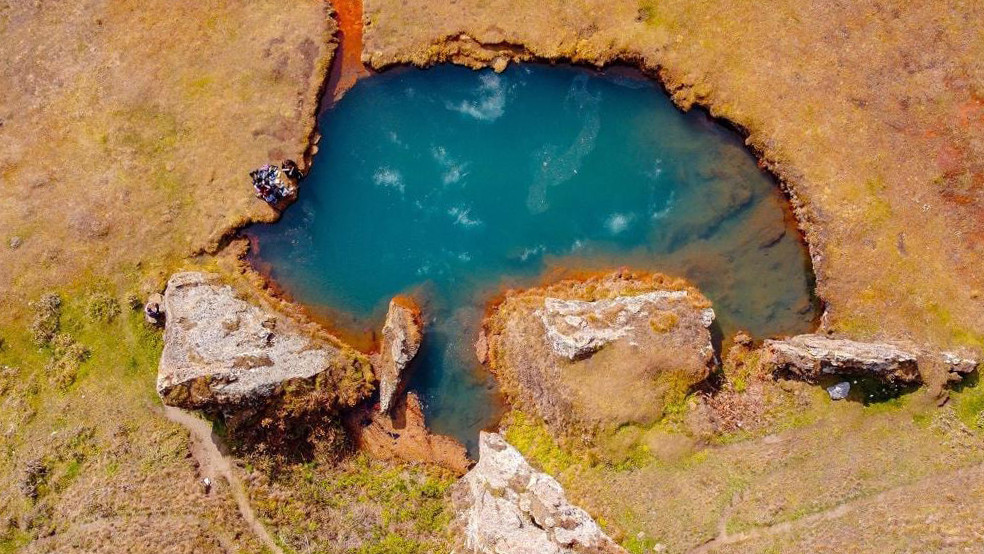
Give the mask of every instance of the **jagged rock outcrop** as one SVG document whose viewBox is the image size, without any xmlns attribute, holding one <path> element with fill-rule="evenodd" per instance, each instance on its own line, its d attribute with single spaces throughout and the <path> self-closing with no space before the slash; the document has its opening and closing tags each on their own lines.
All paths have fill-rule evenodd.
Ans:
<svg viewBox="0 0 984 554">
<path fill-rule="evenodd" d="M 372 358 L 373 365 L 379 378 L 380 400 L 381 413 L 388 413 L 402 384 L 403 373 L 418 351 L 422 340 L 422 330 L 420 310 L 412 299 L 405 297 L 398 297 L 391 300 L 382 332 L 380 352 Z"/>
<path fill-rule="evenodd" d="M 479 359 L 486 360 L 513 406 L 540 415 L 554 433 L 588 438 L 601 429 L 613 430 L 627 424 L 649 425 L 660 417 L 666 404 L 681 397 L 693 385 L 705 379 L 715 359 L 709 328 L 715 317 L 708 300 L 685 281 L 655 274 L 621 272 L 588 279 L 565 281 L 549 286 L 510 293 L 485 321 L 476 349 Z"/>
<path fill-rule="evenodd" d="M 533 469 L 519 452 L 497 434 L 484 432 L 480 434 L 479 461 L 452 489 L 452 500 L 456 513 L 454 527 L 464 552 L 496 554 L 557 554 L 566 553 L 589 554 L 624 554 L 625 550 L 612 541 L 585 511 L 569 503 L 560 484 L 551 476 Z"/>
<path fill-rule="evenodd" d="M 316 329 L 306 329 L 294 321 L 239 298 L 230 286 L 221 284 L 216 277 L 200 272 L 175 273 L 169 281 L 164 297 L 166 320 L 163 351 L 158 369 L 157 390 L 165 404 L 185 408 L 229 413 L 262 407 L 272 402 L 304 404 L 303 399 L 313 397 L 321 409 L 352 406 L 371 393 L 372 372 L 367 359 L 353 350 L 317 334 Z"/>
<path fill-rule="evenodd" d="M 411 462 L 436 464 L 450 470 L 459 475 L 464 474 L 471 465 L 465 447 L 452 437 L 432 434 L 426 426 L 422 406 L 418 396 L 411 392 L 400 398 L 393 406 L 393 418 L 386 413 L 374 410 L 365 403 L 346 416 L 346 428 L 359 450 L 366 452 L 377 459 L 396 460 Z"/>
<path fill-rule="evenodd" d="M 886 382 L 901 383 L 917 383 L 921 380 L 916 354 L 894 345 L 883 343 L 866 343 L 843 339 L 837 339 L 814 334 L 805 334 L 782 340 L 767 340 L 764 344 L 763 363 L 774 371 L 787 373 L 804 379 L 811 380 L 830 375 L 853 375 L 874 377 Z"/>
</svg>

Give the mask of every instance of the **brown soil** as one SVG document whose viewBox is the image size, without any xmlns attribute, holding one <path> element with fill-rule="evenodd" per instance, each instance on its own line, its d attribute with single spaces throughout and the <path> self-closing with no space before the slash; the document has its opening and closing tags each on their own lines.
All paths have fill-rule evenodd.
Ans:
<svg viewBox="0 0 984 554">
<path fill-rule="evenodd" d="M 330 108 L 333 103 L 338 101 L 355 83 L 358 79 L 369 76 L 370 72 L 362 62 L 363 20 L 363 9 L 361 0 L 336 0 L 331 3 L 335 11 L 335 17 L 338 23 L 338 35 L 339 41 L 337 55 L 331 68 L 324 98 L 322 102 L 322 111 Z"/>
<path fill-rule="evenodd" d="M 190 451 L 198 465 L 198 474 L 203 481 L 207 478 L 213 486 L 221 477 L 227 483 L 242 518 L 264 546 L 273 553 L 283 554 L 282 550 L 273 539 L 263 525 L 256 517 L 243 486 L 233 469 L 233 462 L 229 455 L 223 453 L 224 448 L 215 436 L 210 423 L 180 409 L 165 406 L 164 411 L 168 419 L 185 427 L 190 433 Z"/>
</svg>

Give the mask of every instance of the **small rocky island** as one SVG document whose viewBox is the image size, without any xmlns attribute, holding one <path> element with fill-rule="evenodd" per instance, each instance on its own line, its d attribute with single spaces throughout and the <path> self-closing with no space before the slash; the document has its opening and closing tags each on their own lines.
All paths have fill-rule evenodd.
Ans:
<svg viewBox="0 0 984 554">
<path fill-rule="evenodd" d="M 477 346 L 478 356 L 491 368 L 513 406 L 540 415 L 556 434 L 588 438 L 598 430 L 610 431 L 627 424 L 649 425 L 659 419 L 668 403 L 681 399 L 691 387 L 707 378 L 716 358 L 710 329 L 715 317 L 709 301 L 688 282 L 662 275 L 618 272 L 584 280 L 567 281 L 509 294 L 484 322 L 484 329 Z"/>
</svg>

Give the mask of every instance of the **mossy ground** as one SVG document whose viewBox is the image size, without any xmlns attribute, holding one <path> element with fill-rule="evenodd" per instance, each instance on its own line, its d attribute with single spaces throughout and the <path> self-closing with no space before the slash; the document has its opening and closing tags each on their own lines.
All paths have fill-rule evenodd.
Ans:
<svg viewBox="0 0 984 554">
<path fill-rule="evenodd" d="M 628 440 L 601 441 L 610 453 L 601 457 L 571 450 L 554 441 L 544 424 L 532 416 L 514 412 L 507 418 L 506 437 L 536 465 L 560 479 L 572 501 L 582 505 L 631 552 L 651 552 L 654 546 L 663 545 L 671 552 L 683 552 L 708 544 L 709 550 L 726 549 L 732 542 L 744 544 L 742 552 L 765 552 L 773 544 L 781 545 L 780 552 L 811 551 L 818 543 L 809 542 L 819 520 L 834 541 L 845 541 L 877 550 L 886 545 L 908 547 L 932 544 L 935 518 L 947 513 L 951 506 L 922 500 L 916 508 L 902 490 L 931 485 L 942 495 L 959 495 L 963 503 L 981 502 L 980 489 L 961 489 L 968 473 L 984 475 L 984 429 L 963 423 L 981 402 L 980 398 L 956 396 L 954 407 L 927 409 L 927 399 L 917 392 L 895 400 L 865 406 L 856 402 L 833 403 L 823 395 L 811 395 L 808 418 L 793 412 L 772 419 L 765 425 L 700 443 L 688 431 L 620 430 L 617 434 L 632 434 Z M 887 510 L 907 518 L 922 512 L 927 519 L 922 526 L 915 522 L 902 532 L 887 529 L 877 512 Z M 950 521 L 963 546 L 979 544 L 973 533 L 974 520 Z M 672 450 L 654 448 L 650 445 L 671 445 L 683 435 L 691 440 Z M 855 518 L 874 521 L 869 528 L 856 527 Z M 657 442 L 645 442 L 647 434 Z"/>
</svg>

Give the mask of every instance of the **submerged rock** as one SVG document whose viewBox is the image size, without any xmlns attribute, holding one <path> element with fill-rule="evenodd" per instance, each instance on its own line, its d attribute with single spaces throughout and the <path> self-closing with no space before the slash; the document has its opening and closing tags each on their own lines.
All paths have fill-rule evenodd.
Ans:
<svg viewBox="0 0 984 554">
<path fill-rule="evenodd" d="M 519 452 L 497 434 L 481 432 L 479 446 L 479 462 L 452 488 L 452 501 L 456 514 L 454 529 L 459 535 L 465 552 L 497 554 L 550 554 L 571 553 L 586 554 L 625 553 L 623 549 L 610 539 L 584 510 L 569 503 L 560 484 L 551 476 L 533 469 Z"/>
<path fill-rule="evenodd" d="M 764 344 L 764 363 L 774 371 L 785 372 L 811 381 L 827 375 L 851 375 L 875 377 L 885 382 L 900 383 L 918 383 L 921 379 L 917 364 L 917 355 L 892 344 L 859 342 L 845 339 L 836 339 L 814 334 L 805 334 L 782 340 L 767 340 Z"/>
<path fill-rule="evenodd" d="M 504 393 L 516 407 L 531 411 L 542 417 L 555 434 L 592 434 L 599 429 L 614 429 L 627 424 L 650 424 L 660 417 L 666 404 L 681 397 L 690 387 L 706 378 L 715 358 L 709 328 L 715 317 L 708 300 L 684 281 L 653 274 L 629 274 L 617 273 L 581 281 L 565 281 L 554 285 L 509 294 L 485 322 L 483 333 L 475 350 L 484 357 L 499 380 Z"/>
<path fill-rule="evenodd" d="M 418 351 L 422 340 L 422 328 L 419 308 L 411 298 L 399 297 L 391 300 L 383 329 L 380 353 L 372 358 L 372 362 L 380 381 L 380 408 L 383 413 L 388 413 L 402 384 L 403 373 Z"/>
<path fill-rule="evenodd" d="M 158 370 L 157 390 L 165 404 L 184 408 L 229 413 L 263 407 L 274 402 L 283 403 L 294 400 L 296 405 L 313 404 L 322 409 L 333 409 L 339 406 L 352 406 L 371 391 L 371 373 L 367 359 L 346 347 L 334 343 L 288 318 L 238 298 L 230 286 L 219 283 L 216 277 L 198 272 L 182 272 L 171 276 L 164 297 L 164 311 L 167 315 L 164 336 L 164 347 Z"/>
</svg>

